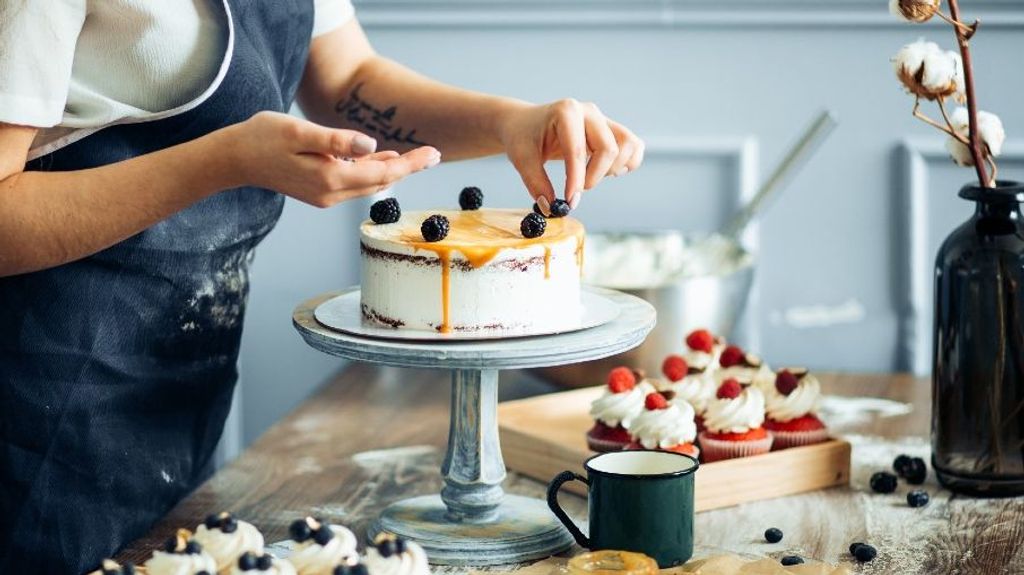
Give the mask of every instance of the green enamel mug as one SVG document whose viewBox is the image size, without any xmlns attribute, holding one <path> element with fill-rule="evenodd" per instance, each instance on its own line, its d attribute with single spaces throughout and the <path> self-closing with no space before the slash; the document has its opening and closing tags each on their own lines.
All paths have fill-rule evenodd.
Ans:
<svg viewBox="0 0 1024 575">
<path fill-rule="evenodd" d="M 563 471 L 550 482 L 547 493 L 548 506 L 569 531 L 581 547 L 592 550 L 615 550 L 639 552 L 653 558 L 661 568 L 677 566 L 689 561 L 693 551 L 694 499 L 694 475 L 700 465 L 695 458 L 674 452 L 631 450 L 596 455 L 585 462 L 586 477 L 570 471 Z M 557 502 L 558 493 L 563 484 L 576 480 L 588 485 L 589 537 L 583 534 Z"/>
</svg>

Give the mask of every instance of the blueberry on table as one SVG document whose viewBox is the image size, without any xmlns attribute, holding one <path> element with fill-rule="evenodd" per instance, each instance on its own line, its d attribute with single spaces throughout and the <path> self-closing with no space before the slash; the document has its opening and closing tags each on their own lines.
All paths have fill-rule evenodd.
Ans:
<svg viewBox="0 0 1024 575">
<path fill-rule="evenodd" d="M 770 543 L 777 543 L 783 539 L 783 533 L 780 529 L 772 527 L 766 530 L 764 534 L 765 540 Z"/>
<path fill-rule="evenodd" d="M 852 556 L 856 554 L 856 549 L 861 546 L 866 544 L 862 542 L 854 542 L 850 544 L 849 548 L 849 552 Z"/>
<path fill-rule="evenodd" d="M 885 472 L 876 472 L 871 476 L 869 484 L 872 491 L 886 494 L 894 492 L 897 486 L 897 477 L 891 473 Z"/>
<path fill-rule="evenodd" d="M 546 229 L 546 219 L 542 216 L 536 213 L 531 213 L 524 217 L 520 225 L 520 230 L 523 236 L 527 238 L 534 238 L 542 236 Z"/>
<path fill-rule="evenodd" d="M 424 239 L 429 242 L 435 242 L 443 240 L 448 234 L 450 229 L 450 225 L 448 220 L 444 215 L 435 214 L 427 218 L 421 225 L 421 233 Z"/>
<path fill-rule="evenodd" d="M 868 544 L 863 543 L 859 543 L 855 548 L 851 548 L 851 554 L 860 562 L 868 562 L 872 560 L 877 556 L 877 552 L 876 548 Z"/>
<path fill-rule="evenodd" d="M 923 483 L 927 476 L 927 467 L 923 459 L 919 458 L 912 458 L 905 468 L 903 476 L 909 484 L 919 485 Z"/>
<path fill-rule="evenodd" d="M 562 199 L 556 199 L 550 206 L 551 213 L 548 217 L 555 218 L 559 218 L 567 216 L 571 210 L 569 203 Z"/>
<path fill-rule="evenodd" d="M 900 454 L 894 459 L 893 464 L 893 469 L 899 477 L 904 477 L 906 472 L 905 471 L 909 465 L 913 457 L 905 454 Z"/>
<path fill-rule="evenodd" d="M 928 493 L 922 490 L 915 490 L 907 493 L 907 502 L 910 507 L 915 508 L 923 507 L 929 503 L 929 497 Z"/>
<path fill-rule="evenodd" d="M 400 207 L 396 198 L 388 198 L 375 202 L 370 209 L 370 218 L 376 224 L 387 224 L 396 222 L 400 219 L 401 213 Z"/>
<path fill-rule="evenodd" d="M 462 210 L 477 210 L 481 208 L 483 204 L 483 192 L 477 187 L 471 186 L 463 188 L 459 195 L 459 204 Z"/>
<path fill-rule="evenodd" d="M 789 555 L 781 558 L 780 563 L 784 566 L 790 566 L 794 565 L 803 564 L 804 562 L 803 558 L 799 556 L 795 555 Z"/>
</svg>

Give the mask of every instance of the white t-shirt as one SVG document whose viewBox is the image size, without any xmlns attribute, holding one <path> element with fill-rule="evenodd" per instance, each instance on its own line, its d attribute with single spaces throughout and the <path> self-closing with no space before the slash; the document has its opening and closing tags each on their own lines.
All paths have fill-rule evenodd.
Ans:
<svg viewBox="0 0 1024 575">
<path fill-rule="evenodd" d="M 41 127 L 29 153 L 32 160 L 112 124 L 155 120 L 186 111 L 204 101 L 220 84 L 231 56 L 234 32 L 225 0 L 0 0 L 0 122 Z M 335 29 L 354 17 L 351 0 L 315 0 L 314 37 Z"/>
</svg>

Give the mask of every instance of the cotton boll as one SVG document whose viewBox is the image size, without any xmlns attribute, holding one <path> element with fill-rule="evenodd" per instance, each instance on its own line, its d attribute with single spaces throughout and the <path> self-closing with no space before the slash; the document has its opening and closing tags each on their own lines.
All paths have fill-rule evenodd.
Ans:
<svg viewBox="0 0 1024 575">
<path fill-rule="evenodd" d="M 933 17 L 939 8 L 940 0 L 890 0 L 889 7 L 891 13 L 896 16 L 914 22 L 924 22 Z"/>
<path fill-rule="evenodd" d="M 984 146 L 983 153 L 995 157 L 999 156 L 1006 136 L 1001 120 L 997 115 L 980 110 L 977 115 L 978 125 L 978 133 Z M 962 166 L 973 166 L 974 162 L 969 147 L 950 135 L 946 142 L 947 149 L 956 163 Z M 969 118 L 968 109 L 959 106 L 950 116 L 950 121 L 955 132 L 965 138 L 969 138 Z"/>
<path fill-rule="evenodd" d="M 951 96 L 961 102 L 964 94 L 963 67 L 959 54 L 952 51 L 944 51 L 936 44 L 922 39 L 914 43 L 904 46 L 893 59 L 893 65 L 897 76 L 909 92 L 928 100 L 934 100 Z"/>
</svg>

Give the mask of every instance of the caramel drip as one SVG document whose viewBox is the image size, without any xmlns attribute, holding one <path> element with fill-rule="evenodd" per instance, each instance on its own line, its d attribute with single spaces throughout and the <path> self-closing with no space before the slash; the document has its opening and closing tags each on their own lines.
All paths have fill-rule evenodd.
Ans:
<svg viewBox="0 0 1024 575">
<path fill-rule="evenodd" d="M 577 238 L 577 248 L 576 255 L 577 265 L 579 270 L 579 274 L 582 279 L 583 275 L 584 255 L 584 250 L 585 236 L 581 234 Z"/>
<path fill-rule="evenodd" d="M 551 249 L 549 245 L 545 245 L 544 248 L 545 252 L 544 257 L 544 264 L 545 268 L 544 275 L 545 279 L 550 279 L 550 267 L 551 253 Z"/>
<path fill-rule="evenodd" d="M 449 333 L 452 331 L 450 321 L 450 277 L 451 273 L 450 256 L 449 252 L 438 253 L 442 269 L 442 323 L 439 329 L 440 333 Z"/>
</svg>

